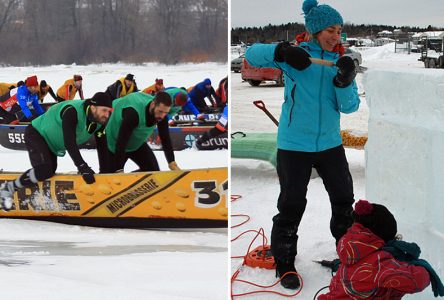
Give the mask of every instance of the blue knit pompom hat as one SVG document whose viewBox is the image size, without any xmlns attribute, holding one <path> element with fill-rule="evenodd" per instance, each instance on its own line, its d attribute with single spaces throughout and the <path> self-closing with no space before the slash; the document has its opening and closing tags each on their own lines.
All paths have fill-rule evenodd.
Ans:
<svg viewBox="0 0 444 300">
<path fill-rule="evenodd" d="M 328 5 L 318 5 L 317 0 L 305 0 L 303 3 L 302 9 L 305 15 L 305 24 L 306 28 L 310 34 L 314 34 L 319 32 L 331 26 L 336 25 L 343 25 L 343 19 L 341 15 L 335 9 Z"/>
</svg>

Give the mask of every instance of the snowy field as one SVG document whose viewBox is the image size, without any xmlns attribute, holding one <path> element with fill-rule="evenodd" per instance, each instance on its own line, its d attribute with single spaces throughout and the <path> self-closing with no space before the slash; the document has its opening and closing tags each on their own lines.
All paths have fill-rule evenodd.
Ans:
<svg viewBox="0 0 444 300">
<path fill-rule="evenodd" d="M 227 299 L 227 260 L 227 229 L 163 230 L 139 230 L 94 228 L 35 221 L 0 219 L 0 259 L 1 299 L 8 299 L 139 299 L 208 299 L 209 295 L 214 299 Z M 139 87 L 143 89 L 153 83 L 156 78 L 163 78 L 166 86 L 191 86 L 209 77 L 215 86 L 227 73 L 227 64 L 206 63 L 169 66 L 150 64 L 140 66 L 120 64 L 110 64 L 83 66 L 61 65 L 46 67 L 14 67 L 0 68 L 0 82 L 15 82 L 35 74 L 40 80 L 45 79 L 55 90 L 74 74 L 82 74 L 85 97 L 91 97 L 96 91 L 105 91 L 106 87 L 128 73 L 134 74 Z M 225 167 L 229 164 L 227 150 L 215 151 L 196 151 L 191 149 L 175 152 L 177 164 L 183 169 L 214 167 Z M 10 150 L 0 147 L 0 169 L 11 171 L 24 171 L 30 167 L 27 152 Z M 95 150 L 81 150 L 83 158 L 97 173 L 98 164 Z M 68 155 L 59 160 L 58 172 L 77 171 Z M 161 170 L 169 170 L 162 151 L 155 151 Z M 136 169 L 135 165 L 129 162 L 125 168 L 126 172 Z M 44 102 L 53 102 L 48 94 Z"/>
<path fill-rule="evenodd" d="M 317 177 L 310 181 L 307 194 L 308 204 L 299 229 L 298 252 L 296 267 L 304 281 L 303 289 L 296 299 L 312 300 L 318 290 L 329 285 L 331 278 L 330 272 L 313 261 L 336 258 L 335 244 L 329 230 L 330 210 L 329 200 L 321 179 Z M 248 214 L 252 219 L 244 225 L 231 230 L 232 239 L 245 230 L 264 228 L 266 236 L 270 237 L 272 225 L 272 218 L 277 212 L 276 204 L 279 193 L 279 185 L 276 171 L 269 163 L 255 160 L 232 159 L 231 180 L 231 194 L 240 194 L 242 198 L 232 203 L 232 214 Z M 246 82 L 242 82 L 240 74 L 232 73 L 231 131 L 260 132 L 276 132 L 277 128 L 266 115 L 251 103 L 255 100 L 263 100 L 270 112 L 278 119 L 283 96 L 284 88 L 275 86 L 272 82 L 253 88 Z M 385 69 L 398 68 L 413 69 L 424 68 L 423 63 L 417 60 L 420 55 L 416 53 L 408 54 L 394 53 L 394 44 L 372 48 L 361 52 L 363 59 L 362 65 L 370 69 Z M 361 97 L 361 104 L 359 110 L 352 114 L 341 116 L 341 128 L 367 132 L 369 112 L 365 97 L 364 74 L 359 73 L 356 79 Z M 345 149 L 353 179 L 355 199 L 365 199 L 365 152 L 361 150 Z M 244 266 L 237 278 L 251 281 L 263 285 L 270 285 L 277 281 L 274 270 L 255 269 Z M 428 232 L 420 228 L 414 228 L 409 220 L 403 220 L 401 216 L 393 212 L 398 221 L 399 232 L 403 234 L 405 240 L 410 241 Z M 232 256 L 244 255 L 255 234 L 249 234 L 234 242 L 231 247 Z M 405 299 L 432 299 L 433 295 L 430 286 L 422 293 L 405 297 Z M 234 293 L 243 293 L 259 289 L 235 282 Z M 282 297 L 272 294 L 252 295 L 249 299 L 282 299 Z M 231 265 L 232 274 L 240 267 L 242 259 L 233 259 Z M 422 257 L 427 259 L 430 253 L 443 250 L 422 248 Z M 444 270 L 442 263 L 434 266 L 438 273 L 444 278 Z M 292 292 L 278 285 L 275 290 L 288 294 Z M 233 218 L 232 225 L 242 222 L 244 218 Z M 252 249 L 262 243 L 260 239 L 254 245 Z M 437 69 L 429 72 L 444 72 Z M 377 198 L 371 201 L 378 202 Z"/>
</svg>

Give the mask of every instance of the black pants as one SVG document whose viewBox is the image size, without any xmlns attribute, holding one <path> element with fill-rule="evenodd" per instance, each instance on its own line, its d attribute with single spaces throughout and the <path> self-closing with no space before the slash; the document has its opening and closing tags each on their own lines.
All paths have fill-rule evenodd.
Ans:
<svg viewBox="0 0 444 300">
<path fill-rule="evenodd" d="M 0 96 L 0 102 L 3 102 L 7 100 L 11 97 L 10 92 L 10 90 L 8 90 L 5 94 L 1 95 Z"/>
<path fill-rule="evenodd" d="M 207 113 L 209 110 L 209 108 L 207 104 L 206 103 L 204 98 L 193 98 L 191 99 L 196 108 L 198 109 L 200 113 Z"/>
<path fill-rule="evenodd" d="M 57 157 L 49 148 L 45 140 L 35 128 L 30 124 L 25 130 L 25 135 L 24 137 L 30 160 L 33 169 L 31 169 L 22 174 L 19 180 L 22 186 L 28 186 L 34 184 L 38 181 L 43 181 L 51 177 L 55 174 L 57 167 Z"/>
<path fill-rule="evenodd" d="M 273 226 L 271 238 L 271 247 L 273 255 L 278 262 L 293 264 L 297 253 L 298 227 L 301 221 L 307 202 L 306 196 L 308 183 L 310 179 L 312 167 L 316 169 L 321 178 L 330 198 L 332 213 L 330 224 L 330 230 L 337 242 L 345 233 L 347 229 L 352 223 L 351 211 L 354 201 L 352 177 L 350 173 L 343 145 L 320 152 L 313 153 L 293 151 L 289 151 L 278 149 L 277 158 L 277 170 L 281 189 L 277 205 L 279 212 L 273 219 Z M 325 217 L 320 215 L 319 218 Z"/>
<path fill-rule="evenodd" d="M 207 131 L 195 142 L 199 145 L 200 145 L 205 142 L 206 142 L 211 139 L 223 134 L 226 131 L 222 131 L 216 127 L 214 127 L 208 131 Z"/>
<path fill-rule="evenodd" d="M 105 139 L 103 139 L 100 147 L 98 147 L 98 151 L 100 168 L 100 173 L 114 173 L 121 168 L 123 168 L 125 163 L 129 159 L 136 163 L 139 168 L 137 171 L 159 171 L 160 169 L 156 158 L 151 148 L 145 143 L 135 151 L 126 153 L 124 161 L 122 166 L 115 166 L 115 160 L 114 155 L 105 145 Z"/>
<path fill-rule="evenodd" d="M 17 102 L 16 104 L 15 104 L 11 107 L 9 111 L 7 111 L 2 108 L 0 108 L 0 112 L 1 124 L 8 124 L 15 120 L 24 121 L 24 115 L 20 106 Z"/>
</svg>

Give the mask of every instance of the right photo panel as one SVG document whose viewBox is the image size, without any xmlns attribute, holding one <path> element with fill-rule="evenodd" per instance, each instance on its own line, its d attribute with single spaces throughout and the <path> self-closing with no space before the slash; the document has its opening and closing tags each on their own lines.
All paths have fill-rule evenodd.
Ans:
<svg viewBox="0 0 444 300">
<path fill-rule="evenodd" d="M 264 299 L 281 299 L 285 297 L 326 300 L 343 299 L 430 299 L 444 295 L 444 257 L 444 229 L 442 183 L 444 172 L 444 20 L 444 6 L 437 0 L 427 0 L 429 11 L 418 1 L 388 1 L 294 0 L 231 0 L 231 74 L 230 79 L 231 167 L 231 298 Z"/>
</svg>

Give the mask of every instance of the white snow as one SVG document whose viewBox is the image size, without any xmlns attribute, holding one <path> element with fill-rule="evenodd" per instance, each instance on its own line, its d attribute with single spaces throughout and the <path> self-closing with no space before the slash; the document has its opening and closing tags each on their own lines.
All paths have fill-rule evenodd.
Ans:
<svg viewBox="0 0 444 300">
<path fill-rule="evenodd" d="M 370 184 L 379 185 L 375 189 L 385 180 L 384 173 L 388 166 L 393 167 L 385 176 L 402 177 L 403 165 L 411 171 L 423 164 L 417 171 L 427 175 L 419 187 L 426 189 L 431 193 L 442 191 L 439 177 L 425 183 L 434 174 L 442 174 L 443 124 L 439 122 L 436 116 L 440 114 L 442 123 L 443 107 L 434 101 L 440 97 L 442 103 L 442 82 L 443 70 L 424 69 L 423 63 L 417 60 L 421 54 L 394 53 L 394 44 L 389 44 L 384 46 L 362 50 L 363 66 L 368 67 L 368 81 L 363 80 L 363 74 L 359 73 L 356 78 L 360 94 L 370 92 L 368 85 L 372 77 L 375 81 L 372 90 L 372 105 L 382 105 L 391 100 L 390 111 L 401 108 L 396 112 L 400 119 L 408 112 L 407 120 L 414 119 L 413 114 L 420 115 L 425 111 L 425 115 L 418 118 L 415 124 L 430 118 L 426 123 L 438 127 L 439 135 L 422 139 L 420 145 L 415 145 L 416 138 L 404 146 L 395 143 L 391 149 L 373 149 L 374 155 L 378 155 L 378 150 L 382 152 L 378 165 L 380 177 L 366 183 L 366 161 L 365 152 L 361 150 L 345 149 L 353 179 L 355 199 L 364 199 L 368 196 L 370 201 L 387 205 L 398 220 L 398 229 L 406 241 L 417 241 L 422 248 L 421 256 L 429 261 L 444 279 L 444 260 L 441 255 L 444 248 L 444 237 L 442 221 L 431 225 L 443 210 L 442 196 L 436 194 L 434 199 L 427 198 L 415 199 L 404 197 L 408 190 L 408 183 L 402 186 L 398 185 L 391 191 L 393 195 L 399 195 L 393 203 L 387 203 L 385 198 L 374 197 L 367 192 Z M 296 267 L 304 279 L 303 290 L 295 299 L 312 299 L 318 290 L 330 283 L 331 276 L 328 270 L 312 261 L 336 258 L 335 244 L 329 230 L 330 210 L 329 199 L 321 180 L 318 176 L 310 181 L 307 194 L 308 204 L 299 229 L 298 254 L 296 261 Z M 232 203 L 232 214 L 249 214 L 251 221 L 240 227 L 232 229 L 232 238 L 246 230 L 264 228 L 268 239 L 271 232 L 272 218 L 277 212 L 276 206 L 279 193 L 279 186 L 276 171 L 269 163 L 255 160 L 231 159 L 231 194 L 241 194 L 244 197 Z M 251 103 L 255 100 L 262 100 L 274 116 L 278 119 L 283 98 L 283 88 L 274 86 L 271 82 L 259 87 L 252 87 L 246 82 L 242 82 L 239 74 L 232 73 L 231 131 L 260 132 L 276 132 L 276 127 L 266 115 Z M 360 109 L 355 113 L 341 116 L 341 128 L 367 132 L 369 116 L 366 95 L 362 95 Z M 275 283 L 274 271 L 244 267 L 237 277 L 265 285 Z M 412 162 L 418 158 L 402 156 L 403 160 L 398 162 L 397 154 L 387 154 L 397 146 L 399 151 L 405 150 L 408 146 L 429 151 L 416 162 Z M 244 255 L 254 235 L 251 234 L 232 243 L 231 256 Z M 433 295 L 430 286 L 420 294 L 406 296 L 405 299 L 432 299 Z M 413 214 L 417 208 L 421 212 L 424 206 L 428 206 L 432 220 L 427 221 Z M 234 293 L 242 293 L 259 289 L 235 282 Z M 271 294 L 250 296 L 248 299 L 281 299 L 281 297 Z M 233 259 L 231 265 L 232 275 L 240 266 L 243 260 Z M 404 141 L 408 140 L 412 134 L 418 137 L 425 132 L 418 131 L 405 132 Z M 424 91 L 435 82 L 440 78 L 440 86 L 429 92 Z M 380 138 L 395 138 L 393 130 Z M 293 292 L 278 286 L 273 289 L 285 293 Z M 244 218 L 233 218 L 232 224 L 239 224 Z M 432 100 L 428 98 L 432 92 L 436 93 Z M 252 249 L 262 242 L 257 240 Z M 403 91 L 397 91 L 402 85 Z"/>
<path fill-rule="evenodd" d="M 208 299 L 209 295 L 214 299 L 227 299 L 228 266 L 227 229 L 154 230 L 104 229 L 25 220 L 0 219 L 0 257 L 1 299 L 77 299 Z M 105 91 L 107 86 L 128 73 L 134 74 L 140 89 L 151 85 L 156 78 L 163 78 L 166 86 L 191 86 L 209 77 L 215 86 L 227 74 L 228 68 L 226 64 L 207 63 L 170 66 L 150 64 L 140 66 L 119 64 L 90 65 L 86 66 L 70 65 L 59 65 L 47 67 L 13 67 L 1 68 L 0 82 L 14 82 L 35 74 L 41 79 L 45 79 L 55 90 L 74 74 L 82 74 L 85 96 L 90 98 L 96 91 Z M 215 167 L 226 167 L 228 163 L 228 150 L 206 151 L 185 150 L 175 152 L 177 164 L 183 169 Z M 10 150 L 0 147 L 1 169 L 22 172 L 31 167 L 27 152 Z M 58 172 L 70 172 L 77 170 L 68 155 L 58 161 Z M 82 155 L 97 173 L 98 169 L 96 150 L 81 150 Z M 167 170 L 168 166 L 162 151 L 155 151 L 161 170 Z M 124 169 L 128 172 L 137 168 L 135 164 L 128 162 Z M 44 102 L 53 102 L 48 95 Z"/>
</svg>

